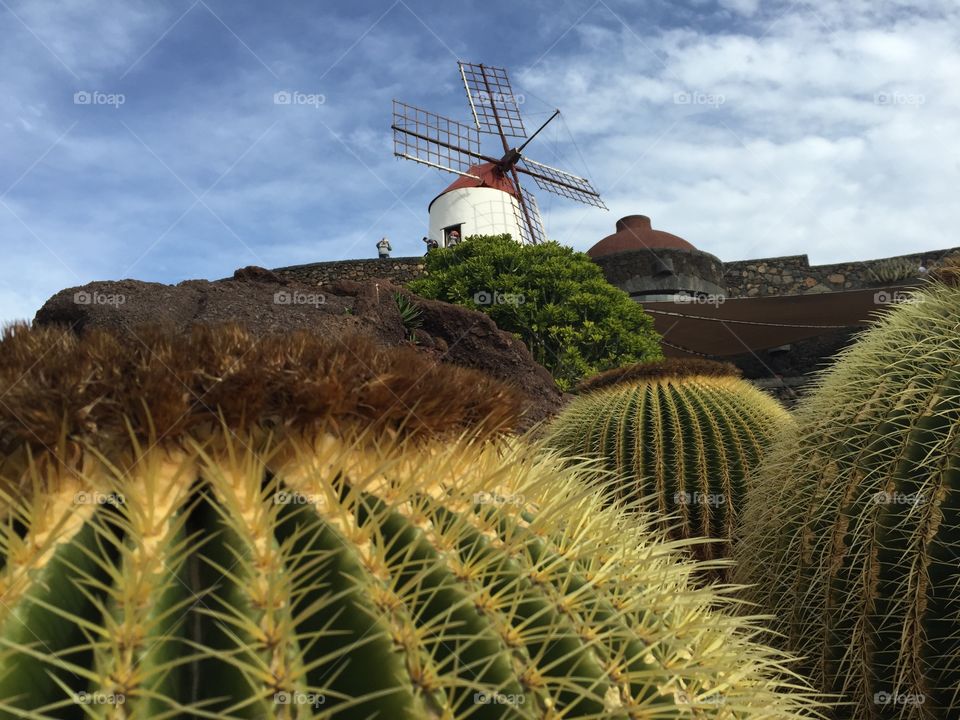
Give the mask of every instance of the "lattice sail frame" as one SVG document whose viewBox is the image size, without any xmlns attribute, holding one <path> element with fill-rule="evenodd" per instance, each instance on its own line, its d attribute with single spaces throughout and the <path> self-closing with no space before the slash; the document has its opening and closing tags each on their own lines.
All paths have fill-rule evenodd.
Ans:
<svg viewBox="0 0 960 720">
<path fill-rule="evenodd" d="M 536 183 L 541 189 L 576 201 L 603 209 L 608 209 L 592 186 L 589 180 L 522 156 L 517 170 L 532 177 Z"/>
<path fill-rule="evenodd" d="M 473 177 L 468 171 L 480 161 L 487 160 L 480 152 L 480 135 L 476 128 L 402 102 L 393 100 L 394 155 L 436 168 L 462 175 Z"/>
<path fill-rule="evenodd" d="M 514 205 L 515 216 L 521 236 L 521 242 L 525 244 L 539 244 L 547 240 L 546 235 L 538 204 L 534 195 L 520 186 L 519 192 L 523 198 L 522 202 L 526 207 L 530 222 L 528 223 L 522 206 L 519 202 Z"/>
<path fill-rule="evenodd" d="M 523 138 L 527 135 L 518 106 L 523 103 L 523 97 L 515 94 L 510 83 L 506 69 L 497 67 L 457 61 L 477 130 L 484 133 Z"/>
</svg>

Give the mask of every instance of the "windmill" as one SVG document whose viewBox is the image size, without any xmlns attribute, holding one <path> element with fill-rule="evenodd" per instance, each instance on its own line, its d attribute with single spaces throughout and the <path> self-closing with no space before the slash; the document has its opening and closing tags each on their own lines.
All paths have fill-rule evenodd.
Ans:
<svg viewBox="0 0 960 720">
<path fill-rule="evenodd" d="M 446 247 L 450 232 L 456 230 L 460 236 L 509 233 L 523 243 L 536 244 L 545 239 L 542 221 L 535 197 L 520 185 L 520 174 L 531 177 L 540 189 L 586 204 L 608 209 L 588 180 L 523 156 L 524 148 L 561 112 L 557 110 L 528 138 L 517 101 L 504 68 L 458 61 L 459 69 L 475 124 L 470 125 L 394 100 L 393 109 L 394 155 L 461 176 L 429 203 L 430 237 Z M 504 155 L 498 158 L 481 153 L 480 133 L 500 136 Z M 509 138 L 523 139 L 519 147 L 512 147 Z"/>
</svg>

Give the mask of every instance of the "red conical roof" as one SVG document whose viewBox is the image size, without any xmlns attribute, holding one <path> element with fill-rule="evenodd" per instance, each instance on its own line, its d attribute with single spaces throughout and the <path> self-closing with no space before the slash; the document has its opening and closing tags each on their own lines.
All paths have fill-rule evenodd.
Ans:
<svg viewBox="0 0 960 720">
<path fill-rule="evenodd" d="M 446 193 L 457 189 L 486 187 L 503 191 L 513 196 L 518 197 L 516 189 L 510 177 L 500 171 L 496 163 L 490 162 L 471 166 L 468 172 L 476 177 L 460 176 L 438 195 L 434 200 Z"/>
<path fill-rule="evenodd" d="M 645 250 L 662 248 L 696 250 L 692 244 L 680 237 L 664 231 L 652 229 L 650 217 L 642 215 L 631 215 L 622 218 L 616 222 L 616 232 L 602 239 L 589 249 L 587 253 L 590 257 L 594 257 L 635 250 Z"/>
</svg>

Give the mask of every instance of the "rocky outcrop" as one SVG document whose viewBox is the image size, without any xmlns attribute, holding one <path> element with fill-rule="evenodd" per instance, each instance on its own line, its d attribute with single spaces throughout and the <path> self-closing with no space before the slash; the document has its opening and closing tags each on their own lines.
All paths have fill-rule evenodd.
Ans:
<svg viewBox="0 0 960 720">
<path fill-rule="evenodd" d="M 262 268 L 250 267 L 239 270 L 230 278 L 216 281 L 192 280 L 170 285 L 132 280 L 94 282 L 84 286 L 65 289 L 50 298 L 36 314 L 35 324 L 67 324 L 79 333 L 88 328 L 104 328 L 128 335 L 136 343 L 136 327 L 160 323 L 185 332 L 195 324 L 240 323 L 256 335 L 297 330 L 313 331 L 333 340 L 349 334 L 367 334 L 383 345 L 412 344 L 438 361 L 481 370 L 520 389 L 528 399 L 526 427 L 554 414 L 562 404 L 562 397 L 549 373 L 535 362 L 525 345 L 509 333 L 500 330 L 488 315 L 455 305 L 421 298 L 387 280 L 337 281 L 318 286 L 298 282 Z M 418 320 L 405 326 L 395 297 L 399 292 L 420 309 Z"/>
</svg>

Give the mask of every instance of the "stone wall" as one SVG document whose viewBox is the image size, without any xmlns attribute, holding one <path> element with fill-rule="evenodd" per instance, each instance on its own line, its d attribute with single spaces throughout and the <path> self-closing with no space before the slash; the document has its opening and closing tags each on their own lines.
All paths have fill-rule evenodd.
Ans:
<svg viewBox="0 0 960 720">
<path fill-rule="evenodd" d="M 928 265 L 938 261 L 947 255 L 960 251 L 960 247 L 873 260 L 810 266 L 807 255 L 788 256 L 738 261 L 724 263 L 724 277 L 728 297 L 746 297 L 816 293 L 865 288 L 885 284 L 871 271 L 877 264 L 901 260 L 917 268 L 925 260 Z"/>
<path fill-rule="evenodd" d="M 930 265 L 946 256 L 960 251 L 959 247 L 874 260 L 810 266 L 807 255 L 784 256 L 722 263 L 722 282 L 726 287 L 727 298 L 817 293 L 873 287 L 883 284 L 871 270 L 875 265 L 899 259 L 918 268 L 923 259 Z M 364 259 L 323 262 L 279 268 L 273 271 L 279 275 L 314 285 L 344 279 L 364 281 L 374 278 L 386 278 L 398 284 L 404 284 L 425 274 L 423 258 L 418 256 L 381 259 Z M 599 258 L 598 263 L 611 283 L 629 291 L 629 279 L 637 274 L 637 262 L 646 259 L 645 254 L 628 252 Z M 711 255 L 703 253 L 704 262 L 719 261 Z"/>
<path fill-rule="evenodd" d="M 349 280 L 364 281 L 376 278 L 386 278 L 397 284 L 403 284 L 424 275 L 423 257 L 399 257 L 386 259 L 364 259 L 323 262 L 278 268 L 273 270 L 279 276 L 312 285 L 318 285 L 336 280 Z"/>
</svg>

